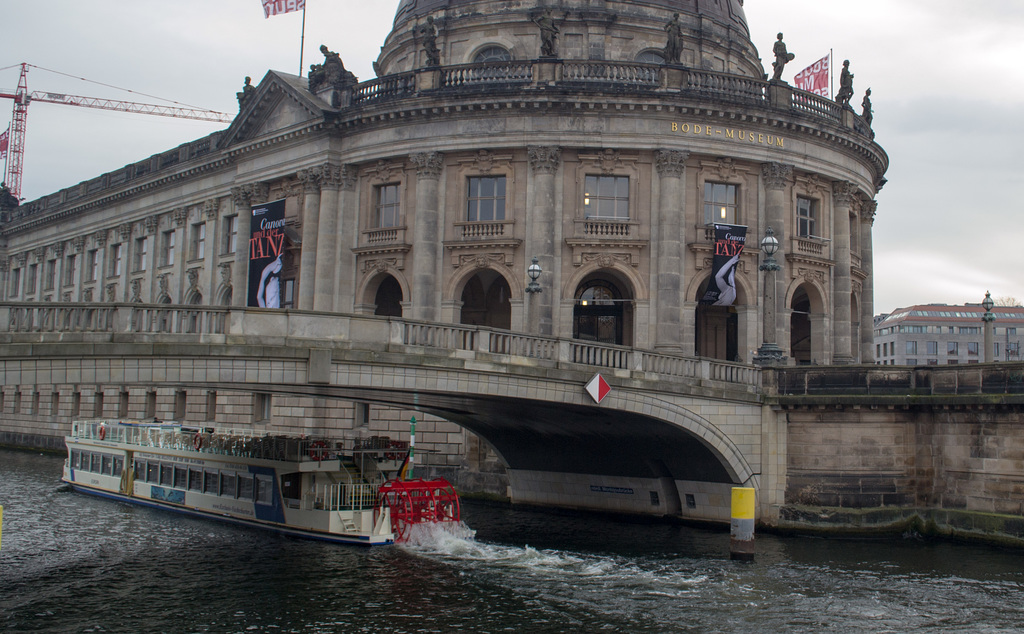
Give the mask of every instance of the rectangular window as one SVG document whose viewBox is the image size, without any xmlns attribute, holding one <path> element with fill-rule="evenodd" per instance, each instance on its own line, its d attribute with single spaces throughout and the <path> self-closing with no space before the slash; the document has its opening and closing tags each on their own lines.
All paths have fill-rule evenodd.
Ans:
<svg viewBox="0 0 1024 634">
<path fill-rule="evenodd" d="M 117 277 L 121 275 L 122 269 L 122 244 L 115 244 L 110 247 L 110 258 L 109 277 Z"/>
<path fill-rule="evenodd" d="M 876 357 L 880 357 L 882 356 L 881 351 L 881 346 L 880 344 L 876 344 Z"/>
<path fill-rule="evenodd" d="M 932 341 L 927 341 L 926 344 L 926 353 L 929 355 L 938 355 L 938 342 Z"/>
<path fill-rule="evenodd" d="M 705 224 L 721 223 L 734 224 L 737 219 L 737 194 L 738 186 L 729 184 L 706 182 L 704 194 L 704 218 Z"/>
<path fill-rule="evenodd" d="M 189 259 L 193 260 L 205 258 L 205 242 L 206 226 L 205 222 L 192 224 L 190 232 Z"/>
<path fill-rule="evenodd" d="M 135 240 L 134 267 L 134 271 L 141 272 L 146 270 L 148 255 L 148 237 L 142 237 Z"/>
<path fill-rule="evenodd" d="M 905 341 L 905 354 L 917 354 L 917 341 Z"/>
<path fill-rule="evenodd" d="M 911 366 L 915 366 L 919 364 L 918 363 L 917 359 L 913 358 L 907 358 L 905 365 Z"/>
<path fill-rule="evenodd" d="M 15 269 L 11 272 L 11 279 L 9 292 L 9 296 L 13 298 L 18 296 L 20 290 L 21 268 Z"/>
<path fill-rule="evenodd" d="M 65 258 L 65 262 L 63 280 L 63 286 L 70 286 L 74 284 L 74 280 L 77 273 L 77 254 L 70 254 Z"/>
<path fill-rule="evenodd" d="M 585 177 L 584 198 L 584 218 L 619 220 L 624 221 L 629 219 L 629 178 L 625 176 L 589 176 Z"/>
<path fill-rule="evenodd" d="M 998 359 L 998 358 L 1000 354 L 1000 345 L 997 341 L 994 344 L 994 359 Z"/>
<path fill-rule="evenodd" d="M 175 252 L 176 230 L 165 231 L 161 235 L 160 258 L 160 266 L 172 266 L 175 262 Z"/>
<path fill-rule="evenodd" d="M 204 478 L 203 493 L 216 495 L 218 492 L 219 483 L 218 472 L 207 470 L 204 473 Z"/>
<path fill-rule="evenodd" d="M 958 346 L 958 342 L 952 341 L 947 342 L 947 355 L 959 355 Z"/>
<path fill-rule="evenodd" d="M 813 199 L 797 197 L 797 232 L 799 237 L 812 237 L 817 236 L 817 211 L 818 201 Z"/>
<path fill-rule="evenodd" d="M 237 248 L 238 230 L 238 215 L 231 215 L 223 218 L 223 241 L 222 254 L 228 254 L 235 253 Z"/>
<path fill-rule="evenodd" d="M 48 260 L 45 265 L 44 276 L 44 282 L 43 286 L 45 290 L 49 291 L 54 289 L 55 285 L 56 271 L 56 267 L 57 263 L 55 259 L 51 260 Z"/>
<path fill-rule="evenodd" d="M 130 395 L 129 391 L 122 391 L 119 395 L 118 416 L 121 418 L 127 418 L 128 414 Z"/>
<path fill-rule="evenodd" d="M 34 294 L 36 290 L 36 283 L 38 267 L 37 264 L 31 264 L 28 268 L 28 272 L 25 285 L 25 294 L 28 295 Z"/>
<path fill-rule="evenodd" d="M 376 228 L 385 228 L 398 226 L 400 210 L 399 191 L 399 185 L 393 184 L 391 185 L 383 185 L 376 187 L 375 218 L 376 224 Z"/>
<path fill-rule="evenodd" d="M 959 334 L 981 334 L 981 327 L 959 327 Z"/>
<path fill-rule="evenodd" d="M 270 420 L 272 399 L 270 394 L 262 393 L 258 393 L 254 395 L 254 422 L 262 422 Z"/>
<path fill-rule="evenodd" d="M 97 249 L 87 251 L 86 268 L 85 274 L 88 282 L 94 282 L 97 280 L 99 272 L 99 253 Z"/>
<path fill-rule="evenodd" d="M 979 352 L 980 344 L 977 342 L 967 342 L 967 354 L 971 356 L 978 356 Z"/>
<path fill-rule="evenodd" d="M 469 178 L 468 187 L 468 200 L 467 221 L 474 222 L 500 221 L 505 219 L 506 177 L 475 177 Z"/>
<path fill-rule="evenodd" d="M 221 478 L 220 495 L 228 497 L 236 497 L 236 477 L 235 473 L 221 472 Z"/>
<path fill-rule="evenodd" d="M 195 491 L 201 492 L 203 484 L 203 473 L 201 469 L 196 467 L 189 467 L 189 477 L 188 490 Z"/>
</svg>

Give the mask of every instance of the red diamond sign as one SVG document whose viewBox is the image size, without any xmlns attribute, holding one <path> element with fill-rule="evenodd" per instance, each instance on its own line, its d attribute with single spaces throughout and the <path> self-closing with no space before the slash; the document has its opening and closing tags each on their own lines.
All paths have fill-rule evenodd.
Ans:
<svg viewBox="0 0 1024 634">
<path fill-rule="evenodd" d="M 605 398 L 610 391 L 610 385 L 604 380 L 602 376 L 598 373 L 586 384 L 585 388 L 587 392 L 593 399 L 598 404 Z"/>
</svg>

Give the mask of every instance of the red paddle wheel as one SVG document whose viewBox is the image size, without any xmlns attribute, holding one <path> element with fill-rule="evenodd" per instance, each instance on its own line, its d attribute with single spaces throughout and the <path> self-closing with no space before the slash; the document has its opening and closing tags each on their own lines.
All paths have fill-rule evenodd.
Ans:
<svg viewBox="0 0 1024 634">
<path fill-rule="evenodd" d="M 407 539 L 409 527 L 414 524 L 428 523 L 459 522 L 461 517 L 459 499 L 452 485 L 444 479 L 426 480 L 422 479 L 406 480 L 390 480 L 380 487 L 377 503 L 378 509 L 389 508 L 392 527 L 396 543 Z"/>
</svg>

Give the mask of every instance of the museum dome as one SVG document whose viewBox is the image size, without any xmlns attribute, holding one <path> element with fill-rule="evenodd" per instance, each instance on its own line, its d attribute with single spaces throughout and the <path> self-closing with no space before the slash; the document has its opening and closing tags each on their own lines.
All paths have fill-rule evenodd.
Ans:
<svg viewBox="0 0 1024 634">
<path fill-rule="evenodd" d="M 407 72 L 426 65 L 421 51 L 424 29 L 434 32 L 439 50 L 439 65 L 450 66 L 489 60 L 489 53 L 511 60 L 531 60 L 541 57 L 538 28 L 532 23 L 549 10 L 557 27 L 557 50 L 549 56 L 567 60 L 594 60 L 663 63 L 667 26 L 675 13 L 679 14 L 677 29 L 680 39 L 677 63 L 687 67 L 733 74 L 761 79 L 764 72 L 756 47 L 751 42 L 742 0 L 401 0 L 397 7 L 393 29 L 382 49 L 377 68 L 380 75 Z"/>
</svg>

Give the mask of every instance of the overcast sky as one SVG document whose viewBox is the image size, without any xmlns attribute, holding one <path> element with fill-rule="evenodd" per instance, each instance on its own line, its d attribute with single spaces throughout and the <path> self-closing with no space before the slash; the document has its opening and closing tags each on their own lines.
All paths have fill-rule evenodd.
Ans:
<svg viewBox="0 0 1024 634">
<path fill-rule="evenodd" d="M 890 156 L 889 182 L 877 198 L 879 205 L 874 229 L 875 313 L 919 303 L 978 303 L 989 289 L 995 297 L 1011 296 L 1024 301 L 1024 219 L 1020 214 L 1024 191 L 1024 0 L 745 0 L 752 39 L 769 67 L 776 33 L 782 31 L 795 60 L 786 68 L 785 80 L 832 49 L 837 66 L 850 58 L 858 109 L 865 88 L 872 88 L 876 138 Z M 157 97 L 234 114 L 238 110 L 235 95 L 247 74 L 257 83 L 269 69 L 298 73 L 301 13 L 264 18 L 260 0 L 35 0 L 4 3 L 0 64 L 0 91 L 16 88 L 20 61 L 34 65 L 28 76 L 28 89 L 154 103 Z M 22 196 L 32 200 L 221 129 L 223 125 L 37 103 L 29 108 Z M 321 61 L 318 45 L 326 43 L 362 81 L 373 78 L 372 64 L 391 27 L 398 0 L 308 0 L 304 66 Z M 0 102 L 0 130 L 5 128 L 11 101 Z M 133 90 L 134 95 L 76 78 Z"/>
</svg>

